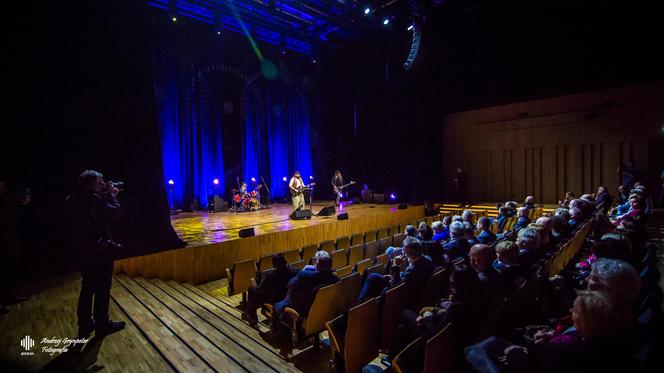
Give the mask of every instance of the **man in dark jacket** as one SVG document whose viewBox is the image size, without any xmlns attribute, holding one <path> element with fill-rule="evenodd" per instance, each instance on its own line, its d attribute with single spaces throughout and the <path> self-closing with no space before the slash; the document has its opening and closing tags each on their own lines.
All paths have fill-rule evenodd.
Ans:
<svg viewBox="0 0 664 373">
<path fill-rule="evenodd" d="M 82 280 L 77 312 L 78 316 L 78 338 L 87 338 L 95 329 L 97 337 L 119 331 L 125 327 L 125 321 L 114 322 L 109 319 L 109 304 L 112 279 L 114 254 L 113 250 L 122 246 L 113 242 L 110 225 L 110 219 L 119 219 L 121 215 L 121 209 L 117 197 L 119 190 L 110 183 L 105 182 L 101 173 L 91 170 L 86 170 L 78 176 L 78 190 L 66 198 L 67 211 L 73 234 L 75 247 L 80 264 Z"/>
<path fill-rule="evenodd" d="M 491 247 L 483 244 L 476 244 L 471 247 L 469 258 L 470 265 L 477 273 L 483 292 L 484 299 L 489 300 L 487 306 L 491 306 L 499 304 L 504 298 L 504 280 L 502 274 L 492 266 L 495 256 Z"/>
<path fill-rule="evenodd" d="M 481 230 L 480 234 L 476 238 L 477 243 L 484 244 L 489 244 L 493 243 L 496 239 L 496 235 L 490 231 L 491 222 L 489 218 L 485 217 L 481 217 L 478 221 L 477 226 Z"/>
<path fill-rule="evenodd" d="M 530 210 L 524 207 L 523 207 L 518 210 L 518 218 L 512 229 L 513 231 L 517 231 L 521 229 L 526 227 L 531 222 L 528 216 Z"/>
<path fill-rule="evenodd" d="M 272 257 L 273 270 L 266 273 L 260 280 L 260 284 L 250 286 L 248 292 L 247 313 L 250 320 L 256 323 L 257 319 L 257 309 L 263 306 L 264 302 L 272 304 L 281 300 L 286 296 L 288 282 L 299 273 L 297 269 L 288 267 L 286 259 L 283 253 L 279 253 Z"/>
<path fill-rule="evenodd" d="M 284 299 L 274 305 L 274 310 L 277 317 L 281 319 L 284 314 L 284 308 L 289 307 L 295 309 L 301 316 L 306 317 L 313 302 L 314 294 L 314 289 L 335 283 L 340 279 L 332 271 L 332 259 L 328 256 L 322 256 L 317 259 L 315 271 L 302 270 L 288 282 L 288 292 Z"/>
<path fill-rule="evenodd" d="M 450 226 L 450 233 L 451 241 L 443 246 L 444 251 L 448 256 L 450 261 L 454 261 L 456 259 L 460 257 L 467 259 L 470 246 L 467 240 L 464 238 L 465 230 L 463 223 L 459 222 L 453 222 Z"/>
</svg>

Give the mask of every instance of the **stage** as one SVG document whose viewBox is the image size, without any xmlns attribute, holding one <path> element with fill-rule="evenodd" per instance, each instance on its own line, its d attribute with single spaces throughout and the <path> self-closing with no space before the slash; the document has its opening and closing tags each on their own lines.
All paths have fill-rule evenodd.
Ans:
<svg viewBox="0 0 664 373">
<path fill-rule="evenodd" d="M 157 277 L 163 280 L 173 280 L 195 284 L 216 280 L 225 277 L 225 269 L 230 267 L 235 262 L 250 258 L 257 259 L 264 255 L 301 247 L 308 244 L 317 244 L 325 240 L 335 240 L 339 237 L 384 228 L 403 223 L 415 223 L 424 217 L 424 206 L 411 206 L 400 210 L 396 204 L 349 204 L 337 209 L 337 214 L 325 217 L 314 216 L 308 220 L 289 220 L 290 205 L 282 204 L 272 204 L 270 208 L 253 212 L 187 213 L 171 216 L 171 223 L 181 239 L 186 242 L 188 247 L 115 261 L 115 273 L 126 273 L 133 276 L 140 275 L 150 278 Z M 245 228 L 254 228 L 255 237 L 240 238 L 238 232 Z M 326 206 L 333 205 L 333 201 L 327 202 L 315 202 L 312 211 L 316 213 Z M 342 212 L 348 213 L 349 220 L 337 220 L 336 215 Z"/>
</svg>

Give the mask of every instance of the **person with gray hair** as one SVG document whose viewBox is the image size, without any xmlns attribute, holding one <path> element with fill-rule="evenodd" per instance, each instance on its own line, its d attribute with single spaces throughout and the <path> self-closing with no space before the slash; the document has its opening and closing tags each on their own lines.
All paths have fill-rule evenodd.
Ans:
<svg viewBox="0 0 664 373">
<path fill-rule="evenodd" d="M 470 245 L 464 237 L 465 233 L 465 227 L 462 222 L 454 221 L 450 226 L 450 236 L 451 240 L 443 246 L 444 251 L 448 256 L 451 262 L 458 258 L 467 258 L 470 249 Z"/>
<path fill-rule="evenodd" d="M 432 228 L 434 232 L 434 236 L 432 238 L 433 241 L 438 242 L 447 241 L 449 238 L 449 231 L 445 225 L 441 221 L 437 221 L 432 223 Z"/>
<path fill-rule="evenodd" d="M 574 207 L 570 209 L 570 220 L 568 221 L 568 225 L 570 230 L 573 231 L 577 229 L 583 218 L 583 214 L 580 208 L 576 207 Z"/>
<path fill-rule="evenodd" d="M 330 257 L 330 255 L 327 251 L 323 250 L 318 250 L 315 254 L 313 258 L 310 258 L 312 262 L 312 263 L 307 265 L 302 269 L 304 270 L 316 271 L 316 265 L 320 258 L 325 257 Z"/>
<path fill-rule="evenodd" d="M 554 213 L 554 216 L 558 216 L 562 217 L 565 221 L 569 221 L 571 217 L 569 210 L 570 209 L 564 208 L 557 208 Z"/>
<path fill-rule="evenodd" d="M 472 211 L 468 210 L 464 210 L 461 216 L 463 222 L 467 222 L 472 225 L 473 225 L 473 215 Z"/>
<path fill-rule="evenodd" d="M 621 260 L 604 258 L 600 258 L 593 263 L 590 275 L 588 278 L 588 290 L 608 290 L 612 291 L 622 298 L 628 305 L 634 305 L 639 293 L 641 286 L 641 281 L 639 276 L 634 267 L 628 263 Z"/>
<path fill-rule="evenodd" d="M 537 260 L 539 255 L 538 251 L 540 243 L 540 234 L 535 228 L 525 228 L 518 231 L 517 245 L 519 248 L 519 264 L 524 268 L 530 268 Z"/>
<path fill-rule="evenodd" d="M 395 256 L 402 255 L 403 251 L 403 248 L 407 246 L 407 245 L 415 242 L 419 242 L 419 240 L 415 237 L 407 236 L 402 242 L 402 246 L 400 247 L 396 247 L 390 246 L 386 249 L 385 253 L 388 257 L 388 259 L 392 259 Z"/>
</svg>

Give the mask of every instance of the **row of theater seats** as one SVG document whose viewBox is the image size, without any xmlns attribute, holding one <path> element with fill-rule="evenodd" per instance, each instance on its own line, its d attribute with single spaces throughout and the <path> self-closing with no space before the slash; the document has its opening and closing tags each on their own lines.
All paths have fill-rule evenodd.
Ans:
<svg viewBox="0 0 664 373">
<path fill-rule="evenodd" d="M 355 234 L 350 237 L 346 236 L 339 237 L 336 241 L 327 240 L 317 244 L 306 245 L 300 249 L 287 250 L 283 252 L 289 266 L 300 269 L 311 262 L 317 251 L 322 250 L 326 251 L 331 255 L 334 269 L 339 277 L 356 271 L 363 275 L 364 271 L 378 263 L 387 264 L 387 257 L 383 252 L 390 246 L 400 246 L 405 237 L 404 231 L 409 222 L 387 228 Z M 261 257 L 257 260 L 249 259 L 234 263 L 232 267 L 226 269 L 228 284 L 228 295 L 240 294 L 244 295 L 254 279 L 259 280 L 266 271 L 272 270 L 272 258 L 275 253 L 271 253 Z M 377 270 L 372 267 L 371 272 Z"/>
</svg>

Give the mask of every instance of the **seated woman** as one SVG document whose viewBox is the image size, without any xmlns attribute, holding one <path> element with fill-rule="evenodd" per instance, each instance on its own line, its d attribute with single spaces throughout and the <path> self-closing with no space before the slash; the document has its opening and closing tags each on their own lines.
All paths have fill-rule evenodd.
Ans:
<svg viewBox="0 0 664 373">
<path fill-rule="evenodd" d="M 581 372 L 604 371 L 631 371 L 632 364 L 628 342 L 632 329 L 632 321 L 629 308 L 618 295 L 610 291 L 599 290 L 597 291 L 580 291 L 575 301 L 572 312 L 573 327 L 563 331 L 541 331 L 535 334 L 533 342 L 526 345 L 515 345 L 503 340 L 493 337 L 466 349 L 466 360 L 479 372 L 497 372 L 501 371 L 522 372 Z"/>
</svg>

